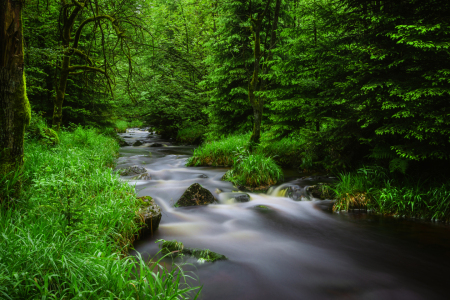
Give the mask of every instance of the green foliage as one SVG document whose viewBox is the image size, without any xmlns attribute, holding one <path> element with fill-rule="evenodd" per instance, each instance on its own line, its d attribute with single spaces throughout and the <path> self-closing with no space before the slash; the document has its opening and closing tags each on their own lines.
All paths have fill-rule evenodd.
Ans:
<svg viewBox="0 0 450 300">
<path fill-rule="evenodd" d="M 187 166 L 199 166 L 203 165 L 220 166 L 233 166 L 234 162 L 235 153 L 239 148 L 243 148 L 247 144 L 250 134 L 246 134 L 244 135 L 234 135 L 215 141 L 207 142 L 195 149 L 192 157 L 190 157 L 187 163 Z"/>
<path fill-rule="evenodd" d="M 0 297 L 8 299 L 33 299 L 38 298 L 61 299 L 104 299 L 115 298 L 128 299 L 145 298 L 171 299 L 175 297 L 186 298 L 194 290 L 185 284 L 185 275 L 181 269 L 175 268 L 169 271 L 156 262 L 149 265 L 139 257 L 137 259 L 126 254 L 140 226 L 136 221 L 136 212 L 141 204 L 136 200 L 133 188 L 120 180 L 110 167 L 114 166 L 114 158 L 118 149 L 117 143 L 111 138 L 98 134 L 95 130 L 78 127 L 71 133 L 61 131 L 59 144 L 52 148 L 42 144 L 30 141 L 26 144 L 26 154 L 22 179 L 24 190 L 14 209 L 0 210 L 0 244 Z"/>
<path fill-rule="evenodd" d="M 36 114 L 33 110 L 31 113 L 31 119 L 30 124 L 25 131 L 27 132 L 26 137 L 29 138 L 39 140 L 40 143 L 50 146 L 53 146 L 59 143 L 59 138 L 57 133 L 52 129 L 47 127 L 46 121 L 43 116 L 42 112 Z"/>
<path fill-rule="evenodd" d="M 199 144 L 203 141 L 203 137 L 205 133 L 205 128 L 201 126 L 197 126 L 195 127 L 191 127 L 185 128 L 179 131 L 178 131 L 176 139 L 177 142 L 191 144 Z"/>
<path fill-rule="evenodd" d="M 222 179 L 230 181 L 237 185 L 243 185 L 251 187 L 255 187 L 273 185 L 283 180 L 283 170 L 276 164 L 272 158 L 266 157 L 262 154 L 250 154 L 247 150 L 239 149 L 238 150 L 235 155 L 233 169 L 228 171 Z"/>
</svg>

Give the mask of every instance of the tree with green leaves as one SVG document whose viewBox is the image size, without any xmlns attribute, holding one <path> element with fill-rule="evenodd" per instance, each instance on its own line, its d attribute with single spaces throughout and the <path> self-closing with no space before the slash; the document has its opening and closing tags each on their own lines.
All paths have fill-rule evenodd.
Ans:
<svg viewBox="0 0 450 300">
<path fill-rule="evenodd" d="M 106 40 L 110 35 L 115 34 L 117 42 L 113 47 L 118 47 L 122 50 L 131 65 L 131 61 L 130 50 L 128 45 L 124 28 L 127 25 L 135 29 L 139 28 L 135 15 L 138 13 L 138 4 L 133 2 L 126 4 L 123 2 L 117 4 L 105 1 L 89 0 L 72 0 L 68 1 L 62 0 L 59 21 L 62 51 L 62 58 L 59 73 L 59 78 L 56 89 L 56 94 L 54 106 L 52 126 L 58 131 L 62 121 L 62 108 L 66 93 L 67 82 L 70 76 L 82 76 L 90 73 L 101 74 L 104 76 L 111 91 L 114 80 L 112 73 L 112 62 L 108 60 L 106 49 Z M 99 49 L 92 49 L 92 43 L 97 43 L 97 38 L 100 45 Z M 73 64 L 72 61 L 76 57 L 79 63 Z M 86 32 L 89 28 L 91 32 Z M 86 38 L 87 42 L 83 43 Z M 87 18 L 85 14 L 89 15 Z"/>
</svg>

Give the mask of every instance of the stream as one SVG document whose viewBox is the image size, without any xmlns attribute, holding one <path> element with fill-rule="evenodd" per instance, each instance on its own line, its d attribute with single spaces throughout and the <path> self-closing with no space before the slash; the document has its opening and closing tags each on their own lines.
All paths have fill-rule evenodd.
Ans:
<svg viewBox="0 0 450 300">
<path fill-rule="evenodd" d="M 117 169 L 135 165 L 144 166 L 152 176 L 152 180 L 131 180 L 131 176 L 122 177 L 134 186 L 139 196 L 149 195 L 154 198 L 163 211 L 160 225 L 154 236 L 135 242 L 135 250 L 145 258 L 154 257 L 159 251 L 156 239 L 179 240 L 187 247 L 208 249 L 227 256 L 228 260 L 211 263 L 200 263 L 194 258 L 183 258 L 192 266 L 187 266 L 199 279 L 194 285 L 204 285 L 200 299 L 228 300 L 329 299 L 450 299 L 448 288 L 450 284 L 450 226 L 360 213 L 347 213 L 333 214 L 323 210 L 328 201 L 297 201 L 281 196 L 276 188 L 265 194 L 250 193 L 250 202 L 235 203 L 230 194 L 235 189 L 231 183 L 219 180 L 228 169 L 215 167 L 185 167 L 186 160 L 192 155 L 193 146 L 177 146 L 155 134 L 133 129 L 121 135 L 127 142 L 144 141 L 144 145 L 121 147 Z M 211 191 L 220 203 L 206 206 L 186 207 L 174 207 L 175 203 L 189 186 L 196 182 Z M 313 184 L 308 178 L 300 180 L 301 175 L 290 171 L 287 185 L 294 184 L 303 187 Z M 154 143 L 161 143 L 163 147 L 148 147 Z M 224 192 L 218 194 L 217 188 Z"/>
</svg>

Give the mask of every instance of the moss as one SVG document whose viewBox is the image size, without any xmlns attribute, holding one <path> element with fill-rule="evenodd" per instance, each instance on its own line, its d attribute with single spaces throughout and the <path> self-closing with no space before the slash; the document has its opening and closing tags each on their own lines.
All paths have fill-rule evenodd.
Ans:
<svg viewBox="0 0 450 300">
<path fill-rule="evenodd" d="M 196 258 L 201 262 L 213 262 L 219 260 L 225 260 L 229 259 L 225 256 L 212 251 L 208 249 L 204 249 L 186 248 L 184 247 L 183 243 L 175 240 L 170 241 L 166 241 L 162 239 L 157 240 L 157 244 L 163 242 L 159 246 L 164 254 L 170 254 L 176 256 L 180 256 L 187 255 L 192 256 Z"/>
</svg>

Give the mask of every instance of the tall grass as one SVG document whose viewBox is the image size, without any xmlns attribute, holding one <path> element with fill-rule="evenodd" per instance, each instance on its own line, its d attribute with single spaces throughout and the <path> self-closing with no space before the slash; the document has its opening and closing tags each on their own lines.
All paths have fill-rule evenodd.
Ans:
<svg viewBox="0 0 450 300">
<path fill-rule="evenodd" d="M 419 218 L 430 220 L 450 221 L 450 185 L 421 182 L 414 178 L 405 177 L 401 179 L 393 177 L 389 170 L 378 167 L 364 167 L 353 173 L 344 173 L 339 175 L 339 182 L 335 185 L 334 189 L 336 196 L 335 210 L 346 210 L 354 208 L 367 208 L 379 213 L 386 215 L 397 215 L 414 218 Z"/>
<path fill-rule="evenodd" d="M 199 144 L 203 141 L 203 137 L 205 133 L 205 128 L 202 126 L 191 126 L 178 131 L 176 139 L 177 142 L 191 144 Z"/>
<path fill-rule="evenodd" d="M 202 145 L 194 150 L 193 156 L 187 161 L 187 166 L 233 166 L 236 151 L 240 148 L 242 148 L 247 144 L 251 134 L 246 134 L 244 135 L 236 135 L 227 137 L 220 140 L 213 141 L 207 142 Z"/>
<path fill-rule="evenodd" d="M 1 208 L 0 229 L 0 298 L 7 299 L 188 299 L 194 290 L 184 283 L 184 274 L 177 268 L 170 271 L 160 267 L 157 262 L 148 265 L 140 258 L 134 258 L 127 255 L 127 250 L 131 245 L 140 226 L 136 221 L 136 212 L 139 206 L 132 187 L 121 181 L 111 168 L 114 164 L 118 146 L 114 139 L 98 134 L 95 130 L 78 127 L 73 133 L 64 132 L 60 134 L 61 143 L 54 147 L 27 141 L 25 163 L 22 178 L 24 190 L 14 210 Z"/>
<path fill-rule="evenodd" d="M 280 167 L 272 159 L 261 154 L 250 154 L 245 150 L 241 151 L 236 154 L 234 160 L 234 166 L 232 170 L 228 171 L 224 177 L 224 179 L 231 181 L 238 185 L 243 185 L 253 187 L 273 185 L 279 182 L 283 179 L 283 173 Z"/>
<path fill-rule="evenodd" d="M 139 128 L 143 127 L 144 124 L 143 121 L 137 119 L 135 120 L 128 121 L 124 120 L 117 120 L 115 123 L 115 128 L 118 133 L 125 133 L 128 127 L 129 128 Z"/>
</svg>

